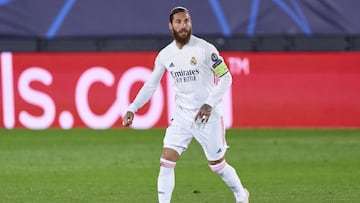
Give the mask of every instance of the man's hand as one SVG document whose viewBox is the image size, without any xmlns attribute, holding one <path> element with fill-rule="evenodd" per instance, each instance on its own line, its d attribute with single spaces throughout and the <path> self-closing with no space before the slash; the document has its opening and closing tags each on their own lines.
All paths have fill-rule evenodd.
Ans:
<svg viewBox="0 0 360 203">
<path fill-rule="evenodd" d="M 133 121 L 134 117 L 134 113 L 130 111 L 127 111 L 125 115 L 123 116 L 122 121 L 122 125 L 125 127 L 127 127 L 131 125 Z"/>
<path fill-rule="evenodd" d="M 211 106 L 207 104 L 204 104 L 201 106 L 199 111 L 195 117 L 195 121 L 198 121 L 196 120 L 201 119 L 201 123 L 207 123 L 211 114 L 212 108 Z"/>
</svg>

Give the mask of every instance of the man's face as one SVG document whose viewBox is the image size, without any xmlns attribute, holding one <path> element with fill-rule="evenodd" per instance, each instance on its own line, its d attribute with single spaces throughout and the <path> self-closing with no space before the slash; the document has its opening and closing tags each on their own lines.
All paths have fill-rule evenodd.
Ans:
<svg viewBox="0 0 360 203">
<path fill-rule="evenodd" d="M 184 12 L 181 12 L 174 14 L 172 23 L 169 23 L 169 29 L 171 30 L 176 41 L 182 44 L 186 44 L 190 39 L 190 37 L 192 33 L 192 26 L 191 19 L 189 14 Z"/>
</svg>

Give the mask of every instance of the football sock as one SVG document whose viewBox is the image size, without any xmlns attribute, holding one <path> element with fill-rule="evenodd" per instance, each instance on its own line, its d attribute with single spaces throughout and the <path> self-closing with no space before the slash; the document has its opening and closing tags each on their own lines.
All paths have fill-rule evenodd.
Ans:
<svg viewBox="0 0 360 203">
<path fill-rule="evenodd" d="M 226 184 L 234 193 L 236 200 L 243 200 L 246 198 L 246 194 L 239 178 L 234 168 L 231 166 L 224 160 L 224 161 L 218 164 L 214 165 L 209 165 L 212 171 L 218 174 L 223 180 Z"/>
<path fill-rule="evenodd" d="M 175 178 L 174 169 L 176 165 L 176 162 L 169 161 L 165 159 L 161 158 L 160 161 L 160 169 L 158 179 L 158 197 L 159 203 L 170 203 L 172 192 L 174 188 L 175 184 Z"/>
</svg>

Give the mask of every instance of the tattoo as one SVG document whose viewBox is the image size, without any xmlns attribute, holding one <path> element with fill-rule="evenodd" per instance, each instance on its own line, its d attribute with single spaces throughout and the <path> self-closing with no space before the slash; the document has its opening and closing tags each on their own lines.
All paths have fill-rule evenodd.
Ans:
<svg viewBox="0 0 360 203">
<path fill-rule="evenodd" d="M 210 113 L 212 109 L 212 107 L 211 106 L 207 104 L 203 104 L 200 109 L 202 111 L 206 111 L 204 112 Z"/>
</svg>

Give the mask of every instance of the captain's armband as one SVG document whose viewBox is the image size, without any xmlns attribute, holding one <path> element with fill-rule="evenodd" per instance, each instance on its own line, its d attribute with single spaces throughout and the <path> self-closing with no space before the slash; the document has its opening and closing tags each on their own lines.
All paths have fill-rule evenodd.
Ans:
<svg viewBox="0 0 360 203">
<path fill-rule="evenodd" d="M 212 68 L 214 69 L 212 69 L 216 76 L 219 77 L 223 76 L 224 75 L 228 72 L 228 70 L 227 66 L 223 60 L 219 59 L 213 64 Z"/>
</svg>

